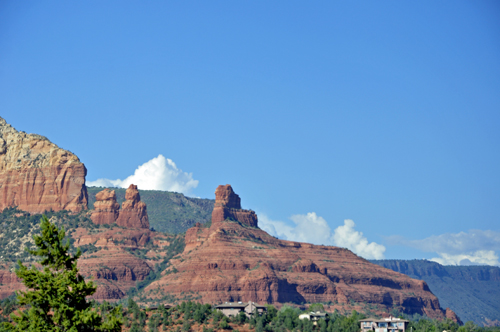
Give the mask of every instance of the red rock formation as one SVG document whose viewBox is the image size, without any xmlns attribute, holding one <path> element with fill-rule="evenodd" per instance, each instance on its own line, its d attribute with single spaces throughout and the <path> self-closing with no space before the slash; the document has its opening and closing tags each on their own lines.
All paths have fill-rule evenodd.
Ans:
<svg viewBox="0 0 500 332">
<path fill-rule="evenodd" d="M 144 280 L 153 269 L 145 261 L 131 254 L 117 246 L 109 246 L 91 254 L 82 256 L 78 262 L 78 267 L 81 274 L 87 277 L 91 277 L 97 284 L 97 291 L 92 297 L 96 299 L 110 300 L 119 299 L 123 297 L 128 289 L 135 286 L 136 282 Z"/>
<path fill-rule="evenodd" d="M 120 206 L 116 200 L 116 195 L 115 190 L 105 189 L 100 192 L 96 194 L 96 201 L 94 204 L 94 210 L 91 217 L 92 221 L 96 224 L 110 224 L 114 223 L 117 219 L 119 215 L 119 210 Z"/>
<path fill-rule="evenodd" d="M 16 291 L 21 290 L 25 290 L 26 288 L 20 279 L 16 275 L 12 268 L 9 264 L 0 263 L 0 299 L 3 299 L 11 295 Z"/>
<path fill-rule="evenodd" d="M 453 310 L 449 309 L 451 308 L 446 308 L 445 315 L 447 319 L 451 319 L 451 320 L 460 324 L 461 325 L 463 325 L 463 323 Z"/>
<path fill-rule="evenodd" d="M 227 219 L 238 221 L 245 225 L 252 227 L 257 227 L 258 219 L 257 221 L 257 216 L 254 211 L 241 209 L 240 197 L 235 193 L 230 185 L 219 185 L 215 192 L 216 200 L 212 214 L 212 223 L 218 223 Z"/>
<path fill-rule="evenodd" d="M 426 283 L 371 263 L 348 250 L 342 248 L 279 240 L 259 229 L 235 222 L 224 222 L 216 218 L 209 229 L 199 225 L 188 230 L 185 238 L 186 246 L 182 255 L 177 259 L 173 259 L 164 276 L 147 287 L 144 296 L 153 298 L 166 293 L 181 299 L 187 292 L 196 294 L 201 302 L 212 303 L 243 301 L 252 301 L 262 303 L 306 303 L 329 302 L 336 303 L 331 307 L 345 313 L 358 308 L 365 303 L 376 304 L 388 312 L 395 308 L 408 313 L 425 314 L 433 318 L 445 318 L 445 311 L 440 308 L 439 301 L 430 291 Z M 230 186 L 219 186 L 216 192 L 216 204 L 214 209 L 239 208 L 237 195 L 232 192 Z"/>
<path fill-rule="evenodd" d="M 39 135 L 20 132 L 8 124 L 0 117 L 0 211 L 6 208 L 16 206 L 21 210 L 36 213 L 40 213 L 51 209 L 55 211 L 66 210 L 77 212 L 87 208 L 88 199 L 85 184 L 86 168 L 79 160 L 77 156 L 68 151 L 61 149 L 46 138 Z"/>
<path fill-rule="evenodd" d="M 111 301 L 123 298 L 131 287 L 135 286 L 137 282 L 145 279 L 155 265 L 162 262 L 167 252 L 164 248 L 176 237 L 140 228 L 124 229 L 120 227 L 112 227 L 108 229 L 102 229 L 98 234 L 83 228 L 78 228 L 71 234 L 75 240 L 74 245 L 78 247 L 85 245 L 92 245 L 100 249 L 96 252 L 92 252 L 82 255 L 78 262 L 78 266 L 82 275 L 93 278 L 97 286 L 97 292 L 91 297 L 95 299 Z M 139 257 L 130 253 L 129 249 L 135 250 L 140 249 L 143 253 L 148 247 L 150 251 L 145 254 L 147 258 Z M 156 248 L 149 246 L 151 242 L 155 244 Z"/>
<path fill-rule="evenodd" d="M 122 210 L 120 211 L 118 219 L 116 221 L 117 224 L 124 227 L 139 228 L 149 228 L 149 222 L 147 213 L 146 208 L 146 204 L 140 200 L 140 195 L 136 185 L 131 184 L 126 191 L 125 200 L 122 204 Z"/>
</svg>

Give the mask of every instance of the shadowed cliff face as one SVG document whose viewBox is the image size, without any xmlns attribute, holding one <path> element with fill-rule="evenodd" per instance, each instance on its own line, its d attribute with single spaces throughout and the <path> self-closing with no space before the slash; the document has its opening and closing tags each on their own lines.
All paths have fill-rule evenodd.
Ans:
<svg viewBox="0 0 500 332">
<path fill-rule="evenodd" d="M 61 149 L 46 138 L 39 135 L 20 132 L 8 124 L 0 117 L 0 210 L 10 207 L 16 206 L 21 210 L 36 213 L 40 213 L 51 209 L 55 211 L 64 210 L 78 212 L 87 208 L 87 193 L 85 185 L 86 168 L 75 155 L 68 151 Z"/>
<path fill-rule="evenodd" d="M 199 224 L 187 231 L 185 239 L 186 246 L 182 255 L 173 260 L 162 278 L 148 286 L 144 295 L 153 299 L 161 294 L 169 294 L 180 299 L 188 292 L 197 295 L 199 300 L 206 303 L 218 303 L 228 301 L 253 301 L 263 303 L 281 303 L 290 302 L 299 303 L 330 302 L 335 304 L 330 309 L 337 308 L 343 310 L 359 309 L 359 303 L 377 304 L 389 311 L 395 308 L 408 313 L 425 314 L 434 318 L 444 318 L 446 312 L 440 308 L 439 301 L 430 291 L 426 283 L 381 267 L 355 255 L 351 251 L 342 248 L 279 240 L 257 228 L 257 217 L 254 223 L 250 225 L 238 219 L 214 219 L 210 228 L 206 228 Z M 218 186 L 216 193 L 215 216 L 217 210 L 231 206 L 233 210 L 240 208 L 239 199 L 235 199 L 230 186 Z"/>
</svg>

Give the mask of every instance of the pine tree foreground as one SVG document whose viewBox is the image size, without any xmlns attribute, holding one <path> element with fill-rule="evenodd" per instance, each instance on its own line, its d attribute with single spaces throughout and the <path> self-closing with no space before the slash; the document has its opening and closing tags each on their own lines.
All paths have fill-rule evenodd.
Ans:
<svg viewBox="0 0 500 332">
<path fill-rule="evenodd" d="M 95 293 L 96 288 L 92 282 L 86 282 L 78 272 L 77 261 L 81 254 L 80 248 L 74 256 L 69 253 L 70 246 L 69 241 L 63 244 L 65 233 L 64 228 L 58 229 L 54 224 L 50 223 L 45 215 L 41 220 L 41 236 L 34 236 L 34 240 L 37 247 L 35 251 L 29 250 L 30 254 L 40 257 L 43 270 L 39 270 L 34 267 L 28 268 L 18 261 L 19 267 L 16 271 L 17 277 L 21 279 L 28 290 L 17 294 L 18 301 L 21 306 L 28 306 L 23 310 L 19 310 L 10 316 L 15 323 L 4 323 L 4 328 L 8 331 L 51 331 L 58 332 L 67 331 L 72 332 L 95 331 L 110 332 L 121 331 L 121 307 L 116 307 L 104 318 L 93 308 L 91 303 L 86 301 L 86 297 Z"/>
</svg>

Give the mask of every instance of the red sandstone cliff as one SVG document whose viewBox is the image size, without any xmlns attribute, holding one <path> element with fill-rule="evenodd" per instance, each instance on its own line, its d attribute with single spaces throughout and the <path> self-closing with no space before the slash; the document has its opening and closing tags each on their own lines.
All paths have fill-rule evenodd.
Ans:
<svg viewBox="0 0 500 332">
<path fill-rule="evenodd" d="M 230 185 L 219 185 L 215 191 L 216 199 L 213 212 L 212 213 L 212 223 L 218 223 L 228 219 L 238 221 L 245 225 L 252 227 L 257 227 L 257 216 L 254 211 L 241 209 L 241 204 L 240 197 L 235 193 Z"/>
<path fill-rule="evenodd" d="M 114 223 L 117 219 L 119 215 L 119 210 L 120 206 L 116 199 L 116 195 L 115 190 L 105 189 L 100 192 L 96 194 L 96 201 L 94 204 L 94 210 L 91 216 L 92 221 L 96 224 L 110 224 Z"/>
<path fill-rule="evenodd" d="M 122 208 L 116 221 L 117 224 L 124 227 L 139 228 L 149 228 L 149 222 L 147 213 L 146 208 L 146 204 L 140 200 L 140 195 L 136 185 L 131 184 L 126 191 L 125 200 L 122 204 Z"/>
<path fill-rule="evenodd" d="M 18 131 L 10 125 L 2 118 L 0 120 L 0 211 L 8 207 L 16 206 L 21 210 L 36 213 L 40 213 L 51 209 L 55 211 L 64 209 L 77 212 L 87 208 L 87 193 L 85 185 L 86 168 L 80 161 L 77 156 L 68 151 L 61 149 L 43 136 Z"/>
<path fill-rule="evenodd" d="M 233 191 L 229 185 L 217 187 L 212 226 L 208 228 L 198 225 L 188 230 L 185 238 L 186 246 L 182 255 L 177 259 L 171 260 L 171 265 L 160 280 L 154 282 L 146 288 L 145 296 L 154 298 L 162 294 L 169 294 L 180 299 L 187 293 L 196 294 L 201 302 L 212 303 L 243 301 L 253 301 L 261 303 L 283 303 L 288 302 L 299 303 L 330 302 L 334 303 L 333 307 L 345 313 L 366 304 L 375 304 L 389 312 L 394 307 L 407 313 L 416 313 L 425 314 L 433 318 L 444 318 L 446 312 L 440 308 L 438 299 L 433 295 L 424 281 L 414 279 L 371 263 L 346 249 L 330 246 L 323 246 L 280 240 L 257 228 L 257 221 L 247 224 L 247 219 L 239 219 L 235 211 L 241 211 L 239 198 Z"/>
</svg>

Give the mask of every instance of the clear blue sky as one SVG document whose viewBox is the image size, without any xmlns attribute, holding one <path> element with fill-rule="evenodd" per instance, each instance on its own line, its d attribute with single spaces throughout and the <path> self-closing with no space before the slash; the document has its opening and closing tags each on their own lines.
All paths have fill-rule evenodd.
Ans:
<svg viewBox="0 0 500 332">
<path fill-rule="evenodd" d="M 496 1 L 270 1 L 147 1 L 1 1 L 0 6 L 0 115 L 17 129 L 45 135 L 61 147 L 76 153 L 88 168 L 87 180 L 128 178 L 141 165 L 162 154 L 199 183 L 188 192 L 193 196 L 213 198 L 216 185 L 230 183 L 242 199 L 243 208 L 255 209 L 268 225 L 289 227 L 286 232 L 276 229 L 276 234 L 284 238 L 315 241 L 314 232 L 305 236 L 300 230 L 330 228 L 331 236 L 346 219 L 353 219 L 356 228 L 344 229 L 346 238 L 358 231 L 369 241 L 385 246 L 385 258 L 431 258 L 462 255 L 473 262 L 498 264 L 500 240 L 500 3 Z M 363 255 L 363 247 L 356 247 L 355 237 L 351 239 L 352 249 Z"/>
</svg>

